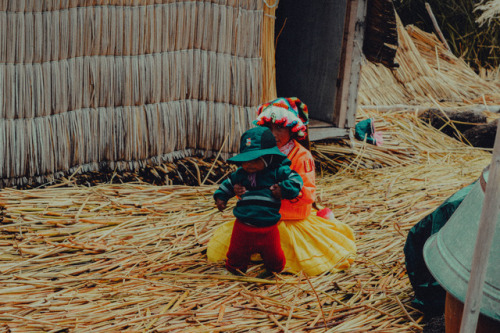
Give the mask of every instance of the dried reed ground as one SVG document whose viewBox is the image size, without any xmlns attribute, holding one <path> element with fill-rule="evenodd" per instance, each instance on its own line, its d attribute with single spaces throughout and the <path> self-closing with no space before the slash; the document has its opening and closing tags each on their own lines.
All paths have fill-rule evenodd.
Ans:
<svg viewBox="0 0 500 333">
<path fill-rule="evenodd" d="M 318 177 L 318 201 L 323 205 L 332 207 L 337 218 L 353 227 L 357 236 L 358 254 L 350 270 L 314 277 L 284 273 L 267 280 L 255 278 L 262 266 L 254 266 L 244 278 L 227 274 L 222 264 L 207 263 L 205 253 L 206 245 L 217 226 L 233 218 L 230 210 L 221 214 L 214 207 L 211 195 L 216 187 L 158 186 L 143 184 L 103 185 L 92 187 L 63 186 L 21 191 L 7 188 L 0 192 L 3 207 L 0 240 L 0 332 L 249 332 L 307 331 L 320 332 L 405 332 L 422 330 L 422 315 L 410 306 L 412 290 L 406 274 L 402 249 L 409 229 L 456 191 L 475 180 L 490 160 L 490 154 L 482 150 L 468 147 L 419 122 L 412 113 L 380 113 L 360 109 L 359 118 L 373 116 L 379 129 L 384 130 L 385 146 L 379 147 L 357 142 L 352 145 L 316 145 L 315 151 L 322 156 L 322 166 L 329 164 L 342 168 L 335 174 L 323 174 Z"/>
</svg>

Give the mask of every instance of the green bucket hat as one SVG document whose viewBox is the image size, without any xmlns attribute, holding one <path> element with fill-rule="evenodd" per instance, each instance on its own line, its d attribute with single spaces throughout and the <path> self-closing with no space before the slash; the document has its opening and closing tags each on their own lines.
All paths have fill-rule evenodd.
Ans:
<svg viewBox="0 0 500 333">
<path fill-rule="evenodd" d="M 279 157 L 281 161 L 287 157 L 277 148 L 276 140 L 270 129 L 266 127 L 260 127 L 260 126 L 248 130 L 242 135 L 240 143 L 240 153 L 227 160 L 230 162 L 239 163 L 254 160 L 267 155 L 274 155 Z"/>
</svg>

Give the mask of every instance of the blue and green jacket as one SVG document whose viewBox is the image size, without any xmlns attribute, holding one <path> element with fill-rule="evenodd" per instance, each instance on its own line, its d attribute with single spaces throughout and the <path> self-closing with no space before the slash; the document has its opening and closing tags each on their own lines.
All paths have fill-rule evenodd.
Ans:
<svg viewBox="0 0 500 333">
<path fill-rule="evenodd" d="M 257 172 L 255 179 L 256 181 L 256 186 L 252 186 L 249 175 L 244 169 L 240 167 L 225 180 L 214 194 L 214 198 L 226 201 L 235 196 L 234 189 L 234 184 L 239 184 L 245 187 L 247 190 L 237 203 L 233 211 L 234 216 L 242 222 L 251 225 L 258 227 L 265 227 L 274 225 L 280 220 L 281 216 L 279 212 L 281 205 L 281 200 L 273 196 L 270 187 L 276 183 L 280 186 L 283 199 L 293 199 L 298 196 L 303 185 L 302 177 L 290 168 L 291 160 L 285 159 L 282 163 L 273 167 Z"/>
</svg>

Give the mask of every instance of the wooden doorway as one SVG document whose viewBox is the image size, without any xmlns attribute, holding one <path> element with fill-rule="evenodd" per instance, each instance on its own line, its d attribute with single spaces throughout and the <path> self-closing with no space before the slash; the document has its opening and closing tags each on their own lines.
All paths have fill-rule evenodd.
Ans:
<svg viewBox="0 0 500 333">
<path fill-rule="evenodd" d="M 276 13 L 275 35 L 277 39 L 276 48 L 276 87 L 278 96 L 296 96 L 308 105 L 311 120 L 310 125 L 310 140 L 318 140 L 324 138 L 346 136 L 351 123 L 345 118 L 354 119 L 355 108 L 349 108 L 341 103 L 341 99 L 347 101 L 345 94 L 352 84 L 351 72 L 353 41 L 355 26 L 359 19 L 356 14 L 358 10 L 358 0 L 338 0 L 334 1 L 322 0 L 301 1 L 297 0 L 287 0 L 279 3 Z M 349 93 L 357 94 L 357 90 L 350 89 Z M 347 112 L 354 113 L 346 116 Z M 355 84 L 357 89 L 357 80 Z"/>
</svg>

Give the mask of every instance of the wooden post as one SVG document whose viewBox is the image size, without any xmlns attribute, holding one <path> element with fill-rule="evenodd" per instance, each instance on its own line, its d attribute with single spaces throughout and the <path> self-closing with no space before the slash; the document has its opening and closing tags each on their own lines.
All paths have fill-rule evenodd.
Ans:
<svg viewBox="0 0 500 333">
<path fill-rule="evenodd" d="M 355 32 L 352 52 L 350 76 L 348 88 L 349 90 L 347 102 L 347 109 L 345 115 L 345 122 L 344 127 L 353 128 L 355 124 L 356 115 L 358 90 L 360 81 L 360 75 L 362 63 L 364 60 L 363 50 L 363 45 L 365 30 L 365 21 L 367 13 L 367 8 L 368 0 L 360 0 L 357 5 L 356 18 Z"/>
<path fill-rule="evenodd" d="M 447 50 L 451 52 L 451 50 L 438 24 L 430 6 L 426 1 L 425 5 L 435 29 L 438 35 L 443 43 L 447 49 Z"/>
<path fill-rule="evenodd" d="M 367 4 L 367 0 L 349 0 L 347 7 L 346 23 L 345 30 L 346 28 L 344 39 L 340 73 L 341 81 L 337 94 L 335 106 L 335 124 L 339 128 L 354 127 L 355 123 L 355 116 L 357 104 L 357 97 L 359 82 L 359 78 L 363 56 L 362 51 Z"/>
<path fill-rule="evenodd" d="M 490 251 L 491 246 L 498 218 L 500 207 L 500 137 L 499 124 L 497 131 L 493 152 L 492 160 L 488 177 L 484 201 L 479 224 L 478 231 L 471 267 L 471 271 L 461 324 L 460 333 L 464 333 L 475 332 L 477 326 L 480 309 L 482 294 Z"/>
</svg>

